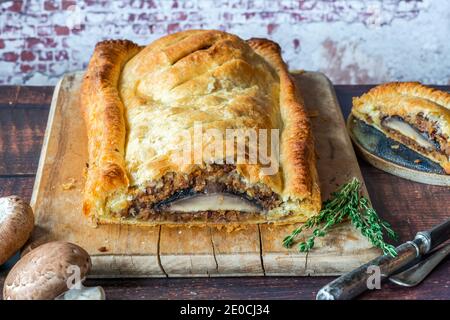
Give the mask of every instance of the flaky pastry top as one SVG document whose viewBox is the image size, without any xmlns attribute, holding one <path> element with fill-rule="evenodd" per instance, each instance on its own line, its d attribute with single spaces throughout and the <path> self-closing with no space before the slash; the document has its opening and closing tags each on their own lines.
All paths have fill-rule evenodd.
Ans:
<svg viewBox="0 0 450 320">
<path fill-rule="evenodd" d="M 89 65 L 82 88 L 82 102 L 85 114 L 89 138 L 89 168 L 86 185 L 84 211 L 88 214 L 93 207 L 101 208 L 107 199 L 119 194 L 126 194 L 126 189 L 131 186 L 144 186 L 150 181 L 156 181 L 168 172 L 189 173 L 199 165 L 186 163 L 179 147 L 186 142 L 186 133 L 193 133 L 196 123 L 201 125 L 203 130 L 213 129 L 225 136 L 226 128 L 280 129 L 280 148 L 279 171 L 271 175 L 262 174 L 262 164 L 236 164 L 237 172 L 249 183 L 264 183 L 283 198 L 298 202 L 314 194 L 316 206 L 320 206 L 313 140 L 310 126 L 301 97 L 281 57 L 279 45 L 266 39 L 252 39 L 245 41 L 236 36 L 221 31 L 205 30 L 189 30 L 170 35 L 155 41 L 146 47 L 141 47 L 129 41 L 123 40 L 109 41 L 98 44 Z M 213 143 L 212 139 L 204 138 L 200 144 L 192 145 L 192 154 L 204 151 Z M 223 162 L 234 151 L 225 149 L 222 158 Z M 216 157 L 210 161 L 221 161 Z"/>
</svg>

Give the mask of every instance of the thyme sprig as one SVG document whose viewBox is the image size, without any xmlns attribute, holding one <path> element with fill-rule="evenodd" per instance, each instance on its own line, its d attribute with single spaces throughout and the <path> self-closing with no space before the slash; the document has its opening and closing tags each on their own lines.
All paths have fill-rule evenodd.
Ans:
<svg viewBox="0 0 450 320">
<path fill-rule="evenodd" d="M 361 194 L 361 184 L 357 178 L 353 178 L 351 181 L 343 185 L 336 191 L 332 193 L 330 198 L 323 203 L 323 207 L 319 214 L 310 218 L 301 226 L 297 228 L 288 236 L 284 238 L 283 245 L 287 248 L 291 247 L 300 233 L 307 229 L 313 229 L 312 235 L 305 240 L 299 243 L 298 247 L 301 252 L 305 252 L 311 250 L 317 237 L 324 237 L 333 226 L 341 223 L 344 219 L 348 218 L 356 228 L 360 230 L 363 235 L 368 238 L 373 245 L 383 250 L 383 254 L 388 254 L 395 257 L 397 254 L 394 246 L 387 244 L 384 240 L 384 231 L 392 239 L 397 240 L 397 235 L 388 223 L 380 219 L 375 210 L 371 207 L 368 199 Z"/>
</svg>

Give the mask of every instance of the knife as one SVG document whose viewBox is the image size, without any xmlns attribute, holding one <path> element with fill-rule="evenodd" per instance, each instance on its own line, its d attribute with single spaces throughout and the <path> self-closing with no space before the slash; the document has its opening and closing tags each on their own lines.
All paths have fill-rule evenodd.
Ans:
<svg viewBox="0 0 450 320">
<path fill-rule="evenodd" d="M 386 278 L 403 268 L 409 265 L 416 260 L 450 238 L 450 219 L 447 219 L 446 221 L 438 225 L 427 231 L 418 232 L 413 240 L 400 245 L 396 248 L 397 256 L 393 257 L 386 255 L 382 255 L 350 272 L 341 276 L 319 290 L 316 296 L 316 300 L 346 300 L 354 298 L 368 289 L 367 282 L 372 275 L 368 270 L 373 266 L 379 266 L 382 279 Z"/>
</svg>

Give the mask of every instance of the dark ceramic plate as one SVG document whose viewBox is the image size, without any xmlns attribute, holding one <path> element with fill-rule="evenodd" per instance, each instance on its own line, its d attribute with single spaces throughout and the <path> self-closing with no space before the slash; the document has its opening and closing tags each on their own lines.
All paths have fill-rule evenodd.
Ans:
<svg viewBox="0 0 450 320">
<path fill-rule="evenodd" d="M 370 163 L 379 169 L 398 176 L 414 181 L 428 184 L 437 185 L 450 186 L 450 175 L 446 175 L 441 167 L 437 163 L 433 162 L 421 155 L 399 143 L 387 137 L 380 131 L 358 119 L 350 115 L 347 121 L 347 128 L 354 144 L 361 155 Z"/>
</svg>

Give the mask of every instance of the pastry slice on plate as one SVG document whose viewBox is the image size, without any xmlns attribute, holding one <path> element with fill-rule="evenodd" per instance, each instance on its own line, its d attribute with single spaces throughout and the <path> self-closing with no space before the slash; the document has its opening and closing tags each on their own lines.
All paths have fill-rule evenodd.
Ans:
<svg viewBox="0 0 450 320">
<path fill-rule="evenodd" d="M 440 164 L 446 173 L 450 175 L 450 94 L 413 82 L 387 83 L 376 87 L 360 97 L 353 99 L 352 113 L 355 117 L 376 128 L 390 138 L 403 144 L 411 149 Z"/>
</svg>

